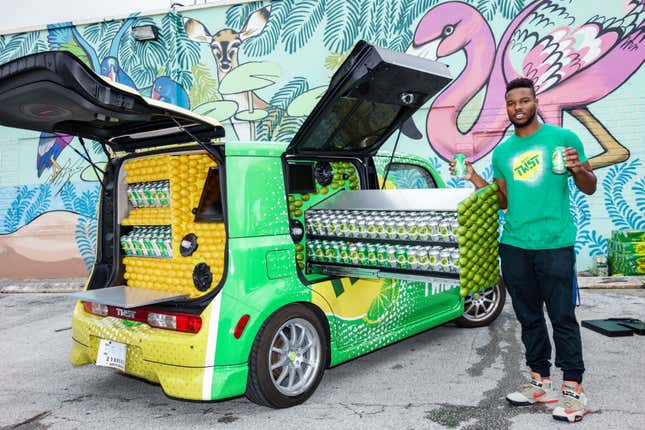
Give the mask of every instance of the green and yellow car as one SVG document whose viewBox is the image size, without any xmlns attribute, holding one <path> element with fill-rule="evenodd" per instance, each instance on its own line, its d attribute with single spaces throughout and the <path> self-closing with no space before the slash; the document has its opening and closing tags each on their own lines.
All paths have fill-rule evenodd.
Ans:
<svg viewBox="0 0 645 430">
<path fill-rule="evenodd" d="M 244 395 L 256 403 L 278 408 L 301 404 L 315 391 L 325 369 L 449 321 L 472 327 L 485 325 L 497 318 L 506 297 L 496 277 L 497 261 L 492 251 L 477 261 L 477 252 L 466 252 L 475 263 L 465 266 L 465 238 L 471 227 L 458 224 L 479 199 L 493 202 L 494 191 L 484 190 L 479 196 L 468 190 L 448 189 L 425 159 L 377 152 L 410 116 L 451 80 L 445 65 L 359 43 L 333 77 L 328 90 L 290 144 L 263 142 L 223 142 L 224 128 L 214 120 L 140 95 L 131 89 L 102 79 L 69 52 L 46 52 L 23 57 L 0 67 L 0 125 L 70 135 L 99 142 L 109 158 L 101 182 L 95 265 L 73 311 L 71 362 L 76 366 L 97 363 L 158 384 L 169 397 L 197 400 L 215 400 Z M 471 228 L 491 233 L 474 244 L 482 251 L 495 245 L 494 226 L 477 221 Z M 477 214 L 493 214 L 495 207 L 482 208 Z"/>
</svg>

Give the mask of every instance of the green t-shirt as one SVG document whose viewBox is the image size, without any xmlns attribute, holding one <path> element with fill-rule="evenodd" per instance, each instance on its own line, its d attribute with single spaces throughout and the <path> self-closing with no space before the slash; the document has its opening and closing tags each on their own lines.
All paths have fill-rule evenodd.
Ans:
<svg viewBox="0 0 645 430">
<path fill-rule="evenodd" d="M 508 203 L 501 243 L 527 249 L 552 249 L 575 245 L 576 228 L 570 213 L 568 182 L 568 174 L 556 174 L 552 172 L 552 153 L 557 146 L 572 147 L 578 151 L 580 162 L 587 161 L 582 143 L 575 133 L 549 124 L 543 124 L 535 133 L 524 137 L 512 136 L 495 148 L 492 156 L 493 176 L 506 181 L 508 194 Z"/>
</svg>

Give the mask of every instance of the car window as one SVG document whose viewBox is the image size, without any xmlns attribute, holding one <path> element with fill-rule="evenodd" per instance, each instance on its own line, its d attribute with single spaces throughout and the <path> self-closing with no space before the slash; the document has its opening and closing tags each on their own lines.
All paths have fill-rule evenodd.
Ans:
<svg viewBox="0 0 645 430">
<path fill-rule="evenodd" d="M 437 185 L 434 179 L 427 169 L 420 166 L 408 163 L 394 162 L 396 163 L 391 163 L 387 181 L 392 181 L 397 189 L 418 189 L 437 188 Z"/>
</svg>

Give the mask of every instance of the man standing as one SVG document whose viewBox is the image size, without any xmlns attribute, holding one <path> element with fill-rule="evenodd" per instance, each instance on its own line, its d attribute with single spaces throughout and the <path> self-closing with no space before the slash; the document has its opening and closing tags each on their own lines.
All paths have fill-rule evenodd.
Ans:
<svg viewBox="0 0 645 430">
<path fill-rule="evenodd" d="M 584 369 L 580 331 L 575 315 L 575 248 L 576 229 L 569 211 L 568 175 L 554 172 L 553 165 L 557 158 L 556 147 L 562 147 L 567 170 L 580 190 L 589 196 L 595 192 L 597 180 L 588 162 L 580 139 L 571 131 L 539 122 L 536 115 L 538 103 L 532 81 L 525 78 L 517 78 L 508 83 L 506 90 L 506 107 L 508 116 L 514 127 L 515 134 L 495 148 L 492 158 L 494 180 L 499 186 L 499 200 L 501 209 L 507 209 L 503 234 L 499 244 L 502 275 L 522 330 L 522 341 L 526 350 L 526 362 L 531 372 L 531 381 L 506 397 L 515 406 L 529 405 L 536 402 L 549 403 L 558 402 L 552 414 L 555 419 L 572 422 L 580 421 L 589 410 L 587 397 L 581 385 Z M 563 370 L 562 396 L 559 402 L 550 377 L 551 346 L 543 311 L 544 303 L 553 327 L 553 338 L 556 352 L 555 365 Z M 467 177 L 478 189 L 488 184 L 467 161 Z"/>
</svg>

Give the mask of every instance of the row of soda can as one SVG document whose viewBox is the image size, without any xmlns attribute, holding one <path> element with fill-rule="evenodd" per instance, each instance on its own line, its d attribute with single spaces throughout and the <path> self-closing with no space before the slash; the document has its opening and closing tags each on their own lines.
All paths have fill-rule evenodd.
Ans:
<svg viewBox="0 0 645 430">
<path fill-rule="evenodd" d="M 415 212 L 393 211 L 358 211 L 336 210 L 306 211 L 306 232 L 311 235 L 374 239 L 420 240 L 425 241 L 454 242 L 456 238 L 458 225 L 456 212 L 437 211 Z"/>
<path fill-rule="evenodd" d="M 131 232 L 125 235 L 121 236 L 120 240 L 122 248 L 127 256 L 167 258 L 172 257 L 171 226 L 135 226 Z"/>
<path fill-rule="evenodd" d="M 327 263 L 346 264 L 387 268 L 395 268 L 455 273 L 459 272 L 459 252 L 458 248 L 436 246 L 380 244 L 342 241 L 314 240 L 307 242 L 307 253 L 309 261 L 317 263 Z"/>
<path fill-rule="evenodd" d="M 130 203 L 134 208 L 145 207 L 169 207 L 170 197 L 169 180 L 161 180 L 163 181 L 148 182 L 129 184 L 127 188 L 127 196 Z"/>
</svg>

